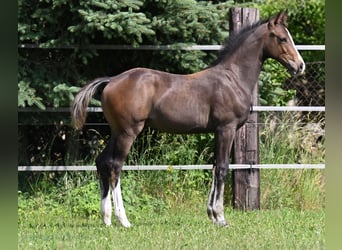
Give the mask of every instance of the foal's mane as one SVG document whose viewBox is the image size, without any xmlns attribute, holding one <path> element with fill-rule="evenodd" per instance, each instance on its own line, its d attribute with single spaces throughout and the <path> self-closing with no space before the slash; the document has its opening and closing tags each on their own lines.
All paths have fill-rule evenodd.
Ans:
<svg viewBox="0 0 342 250">
<path fill-rule="evenodd" d="M 224 43 L 222 48 L 219 53 L 217 59 L 212 63 L 212 67 L 218 64 L 224 59 L 230 56 L 243 42 L 251 33 L 252 31 L 261 25 L 269 21 L 269 19 L 264 19 L 266 20 L 261 20 L 251 25 L 246 26 L 243 28 L 238 32 L 234 32 L 230 34 Z"/>
</svg>

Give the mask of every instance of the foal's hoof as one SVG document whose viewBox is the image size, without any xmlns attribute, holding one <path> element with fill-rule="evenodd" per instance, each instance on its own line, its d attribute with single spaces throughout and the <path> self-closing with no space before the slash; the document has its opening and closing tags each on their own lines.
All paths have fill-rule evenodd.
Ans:
<svg viewBox="0 0 342 250">
<path fill-rule="evenodd" d="M 111 225 L 111 220 L 109 219 L 105 219 L 107 218 L 103 219 L 103 221 L 106 226 L 106 227 L 110 227 L 112 224 Z"/>
<path fill-rule="evenodd" d="M 119 221 L 123 227 L 128 228 L 130 228 L 132 226 L 130 222 L 126 219 L 119 219 Z"/>
<path fill-rule="evenodd" d="M 126 223 L 122 223 L 122 226 L 126 228 L 130 228 L 132 225 L 128 222 Z"/>
<path fill-rule="evenodd" d="M 218 226 L 228 228 L 229 226 L 227 222 L 225 221 L 217 221 L 214 223 Z"/>
</svg>

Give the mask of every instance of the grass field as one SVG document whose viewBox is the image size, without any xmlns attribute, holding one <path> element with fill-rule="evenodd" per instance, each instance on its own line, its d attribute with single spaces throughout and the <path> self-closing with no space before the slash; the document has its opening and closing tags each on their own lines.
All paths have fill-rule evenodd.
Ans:
<svg viewBox="0 0 342 250">
<path fill-rule="evenodd" d="M 325 191 L 326 179 L 324 170 L 297 169 L 299 170 L 260 170 L 261 182 L 261 211 L 245 212 L 233 210 L 229 204 L 232 199 L 231 171 L 226 185 L 225 201 L 228 205 L 225 212 L 226 218 L 231 225 L 227 229 L 213 225 L 206 215 L 206 200 L 211 184 L 211 171 L 128 171 L 122 173 L 122 185 L 123 197 L 128 218 L 134 226 L 128 230 L 114 223 L 112 227 L 104 227 L 100 217 L 99 191 L 98 180 L 95 173 L 88 172 L 44 173 L 18 173 L 18 249 L 25 249 L 246 249 L 311 249 L 325 249 Z M 309 130 L 298 123 L 282 123 L 271 116 L 268 122 L 278 124 L 277 128 L 260 131 L 260 155 L 261 163 L 323 163 L 325 158 L 324 140 L 308 140 Z M 210 162 L 213 156 L 211 148 L 213 137 L 200 135 L 193 137 L 167 136 L 163 134 L 151 136 L 148 134 L 145 141 L 148 145 L 135 144 L 136 149 L 130 155 L 129 164 L 156 165 L 167 162 L 172 165 L 183 164 L 198 164 Z M 153 137 L 158 137 L 158 141 L 153 141 Z"/>
<path fill-rule="evenodd" d="M 274 170 L 262 171 L 262 180 L 261 210 L 249 212 L 233 210 L 229 204 L 231 196 L 229 184 L 226 191 L 226 218 L 231 225 L 227 229 L 213 225 L 206 215 L 206 199 L 210 184 L 204 171 L 183 171 L 166 172 L 135 172 L 125 173 L 122 180 L 123 194 L 127 215 L 133 227 L 127 230 L 115 223 L 110 227 L 104 227 L 100 217 L 100 209 L 98 181 L 92 173 L 66 173 L 58 178 L 59 182 L 52 182 L 56 177 L 51 174 L 40 174 L 30 181 L 30 187 L 23 191 L 18 191 L 18 249 L 273 249 L 325 249 L 325 213 L 324 170 Z M 155 188 L 158 182 L 163 188 Z"/>
<path fill-rule="evenodd" d="M 57 214 L 47 211 L 31 211 L 27 214 L 23 213 L 19 221 L 18 242 L 18 249 L 324 249 L 325 243 L 324 210 L 301 211 L 293 209 L 269 210 L 246 212 L 240 212 L 227 208 L 226 217 L 230 224 L 229 228 L 223 228 L 213 225 L 206 215 L 205 204 L 198 204 L 198 206 L 184 207 L 178 206 L 160 213 L 152 212 L 146 212 L 130 220 L 134 227 L 126 229 L 115 223 L 110 227 L 105 227 L 99 218 L 84 218 L 69 214 Z"/>
</svg>

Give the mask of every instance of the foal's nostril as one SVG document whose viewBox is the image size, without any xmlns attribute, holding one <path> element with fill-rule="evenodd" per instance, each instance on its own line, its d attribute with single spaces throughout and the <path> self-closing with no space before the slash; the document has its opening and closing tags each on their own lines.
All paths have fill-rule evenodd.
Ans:
<svg viewBox="0 0 342 250">
<path fill-rule="evenodd" d="M 304 63 L 301 63 L 299 66 L 299 72 L 303 72 L 304 70 Z"/>
<path fill-rule="evenodd" d="M 303 69 L 303 63 L 301 63 L 299 67 L 300 71 Z"/>
</svg>

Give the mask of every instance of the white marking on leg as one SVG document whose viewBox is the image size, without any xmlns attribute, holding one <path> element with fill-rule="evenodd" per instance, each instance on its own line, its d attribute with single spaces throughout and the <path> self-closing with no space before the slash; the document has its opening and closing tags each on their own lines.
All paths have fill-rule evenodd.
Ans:
<svg viewBox="0 0 342 250">
<path fill-rule="evenodd" d="M 122 198 L 120 181 L 120 177 L 115 188 L 112 192 L 113 192 L 113 198 L 115 213 L 115 215 L 122 225 L 127 228 L 131 226 L 130 222 L 128 220 L 126 215 Z"/>
<path fill-rule="evenodd" d="M 216 220 L 213 213 L 213 208 L 215 193 L 216 193 L 215 190 L 215 177 L 213 177 L 211 188 L 209 195 L 208 203 L 207 208 L 207 212 L 210 220 L 211 219 L 215 224 Z"/>
<path fill-rule="evenodd" d="M 101 212 L 104 223 L 108 226 L 112 225 L 111 224 L 112 206 L 110 196 L 110 192 L 109 190 L 107 196 L 101 199 Z M 101 188 L 101 197 L 103 197 L 102 193 L 103 191 L 101 186 Z"/>
<path fill-rule="evenodd" d="M 216 224 L 222 226 L 227 226 L 226 219 L 225 221 L 224 214 L 224 207 L 223 203 L 224 191 L 224 184 L 223 182 L 219 188 L 218 193 L 219 194 L 217 198 L 215 195 L 214 211 L 216 219 Z"/>
</svg>

